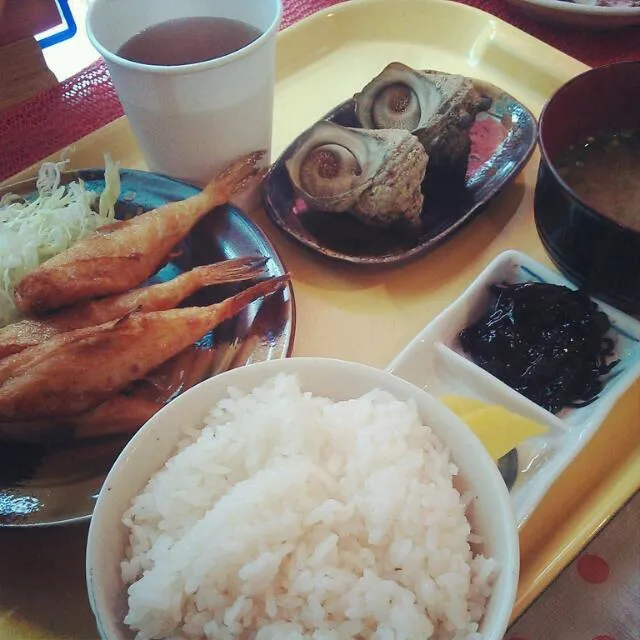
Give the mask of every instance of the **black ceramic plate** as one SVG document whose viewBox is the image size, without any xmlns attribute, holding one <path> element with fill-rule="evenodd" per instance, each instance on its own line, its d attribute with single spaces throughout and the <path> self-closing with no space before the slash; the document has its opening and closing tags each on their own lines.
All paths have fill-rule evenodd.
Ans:
<svg viewBox="0 0 640 640">
<path fill-rule="evenodd" d="M 128 438 L 118 437 L 80 441 L 54 446 L 0 442 L 0 526 L 41 526 L 68 523 L 89 518 L 103 480 Z M 293 346 L 295 315 L 293 292 L 290 285 L 280 292 L 250 305 L 234 318 L 220 325 L 180 360 L 178 375 L 201 370 L 204 361 L 206 366 L 204 377 L 241 365 L 288 356 Z M 230 206 L 220 208 L 204 218 L 172 253 L 173 258 L 153 278 L 166 280 L 197 265 L 244 256 L 268 256 L 268 276 L 284 275 L 285 269 L 275 250 L 260 229 L 240 211 Z M 118 218 L 125 218 L 172 201 L 183 199 L 199 191 L 194 187 L 153 173 L 130 170 L 121 170 L 121 196 L 116 208 Z M 250 283 L 230 285 L 218 285 L 201 290 L 191 301 L 200 304 L 211 304 L 232 295 Z M 104 188 L 103 170 L 87 170 L 65 175 L 65 180 L 83 179 L 90 189 L 100 191 Z M 5 189 L 27 195 L 34 190 L 34 180 Z"/>
<path fill-rule="evenodd" d="M 537 128 L 535 119 L 531 112 L 514 98 L 493 85 L 475 80 L 476 86 L 486 95 L 492 98 L 492 106 L 490 110 L 479 115 L 471 131 L 472 145 L 468 169 L 464 185 L 439 179 L 429 183 L 419 232 L 412 234 L 377 229 L 364 224 L 351 215 L 305 210 L 296 199 L 284 162 L 295 148 L 296 140 L 289 146 L 271 168 L 263 185 L 263 200 L 267 214 L 280 229 L 305 246 L 331 258 L 353 263 L 373 265 L 398 264 L 429 253 L 440 243 L 451 236 L 475 215 L 518 174 L 535 148 Z M 358 127 L 352 100 L 347 100 L 324 117 L 344 126 Z"/>
</svg>

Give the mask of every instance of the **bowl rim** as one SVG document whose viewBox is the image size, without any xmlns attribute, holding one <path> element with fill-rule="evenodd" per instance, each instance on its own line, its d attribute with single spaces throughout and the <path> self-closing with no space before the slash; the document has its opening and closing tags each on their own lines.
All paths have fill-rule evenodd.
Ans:
<svg viewBox="0 0 640 640">
<path fill-rule="evenodd" d="M 548 99 L 544 105 L 538 120 L 537 137 L 541 155 L 541 159 L 565 192 L 569 194 L 583 208 L 583 213 L 592 218 L 619 232 L 629 233 L 640 240 L 640 231 L 621 224 L 597 210 L 589 204 L 562 178 L 549 154 L 543 132 L 545 119 L 551 106 L 577 83 L 584 81 L 586 77 L 596 74 L 607 74 L 610 69 L 625 66 L 636 67 L 640 74 L 640 60 L 625 60 L 611 63 L 591 68 L 575 76 L 558 88 Z"/>
<path fill-rule="evenodd" d="M 227 371 L 205 380 L 174 399 L 153 416 L 129 441 L 112 466 L 99 494 L 89 528 L 86 553 L 86 580 L 89 602 L 95 617 L 100 636 L 105 640 L 112 640 L 123 637 L 118 629 L 123 624 L 109 609 L 105 585 L 94 578 L 96 565 L 105 564 L 100 562 L 99 531 L 113 531 L 113 515 L 109 516 L 108 505 L 120 489 L 128 484 L 120 473 L 122 467 L 132 466 L 132 460 L 141 454 L 139 444 L 160 428 L 165 420 L 209 387 L 217 387 L 219 392 L 211 395 L 211 407 L 221 397 L 225 397 L 229 386 L 237 385 L 249 389 L 280 373 L 295 373 L 301 369 L 309 371 L 325 369 L 325 376 L 341 374 L 346 379 L 359 375 L 380 380 L 386 379 L 389 384 L 380 383 L 378 387 L 397 397 L 398 392 L 408 398 L 422 398 L 423 404 L 434 406 L 448 419 L 447 427 L 459 442 L 457 450 L 471 449 L 475 457 L 480 459 L 478 467 L 487 487 L 482 493 L 493 492 L 491 503 L 496 510 L 492 517 L 499 521 L 499 526 L 503 557 L 508 559 L 508 564 L 500 567 L 500 591 L 491 594 L 499 599 L 492 612 L 492 628 L 483 631 L 485 640 L 501 640 L 508 626 L 515 602 L 518 584 L 520 559 L 518 530 L 509 493 L 495 463 L 482 443 L 466 424 L 437 399 L 425 390 L 383 369 L 339 359 L 322 357 L 294 357 L 278 360 L 255 363 Z M 259 382 L 242 385 L 243 372 L 249 370 L 262 374 Z M 183 430 L 175 429 L 171 456 L 175 455 L 175 446 Z M 128 492 L 134 497 L 140 491 Z M 456 454 L 452 452 L 452 458 L 456 463 Z M 143 480 L 145 486 L 150 476 Z"/>
</svg>

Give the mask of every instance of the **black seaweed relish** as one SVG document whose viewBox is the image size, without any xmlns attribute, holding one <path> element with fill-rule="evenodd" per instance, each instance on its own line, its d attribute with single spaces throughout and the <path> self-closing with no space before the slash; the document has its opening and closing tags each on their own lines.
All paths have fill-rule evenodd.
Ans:
<svg viewBox="0 0 640 640">
<path fill-rule="evenodd" d="M 614 352 L 613 341 L 605 336 L 611 325 L 608 317 L 585 293 L 562 286 L 531 282 L 512 285 L 506 284 L 492 285 L 490 289 L 495 298 L 479 320 L 462 330 L 459 335 L 461 346 L 474 362 L 529 399 L 553 413 L 565 407 L 582 407 L 594 401 L 603 388 L 602 379 L 619 361 L 606 362 Z"/>
</svg>

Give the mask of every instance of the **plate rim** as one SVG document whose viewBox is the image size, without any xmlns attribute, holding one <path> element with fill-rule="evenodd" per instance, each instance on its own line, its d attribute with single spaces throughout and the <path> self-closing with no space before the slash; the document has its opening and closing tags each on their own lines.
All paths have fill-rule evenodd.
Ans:
<svg viewBox="0 0 640 640">
<path fill-rule="evenodd" d="M 58 519 L 44 521 L 14 522 L 6 522 L 0 517 L 0 529 L 43 529 L 55 527 L 71 526 L 90 521 L 93 514 L 93 507 L 89 513 Z M 279 359 L 291 358 L 294 348 L 297 326 L 297 308 L 293 284 L 290 279 L 285 288 L 288 292 L 290 299 L 289 305 L 291 312 L 289 319 L 290 327 L 289 336 L 284 353 Z M 278 259 L 279 265 L 284 273 L 289 272 L 281 255 L 262 228 L 252 219 L 246 211 L 231 203 L 233 210 L 238 214 L 261 236 L 263 241 Z M 152 176 L 186 187 L 201 191 L 201 187 L 179 179 L 161 173 L 126 167 L 120 167 L 120 174 Z M 83 175 L 90 174 L 104 174 L 104 167 L 83 167 L 61 171 L 61 179 L 69 178 L 84 179 Z M 6 193 L 15 190 L 19 193 L 31 185 L 35 187 L 37 176 L 0 185 L 0 197 Z M 78 480 L 88 483 L 98 479 L 101 473 Z M 7 486 L 0 484 L 0 493 L 16 487 Z M 90 497 L 95 501 L 100 490 L 100 486 Z M 100 481 L 102 485 L 108 474 L 108 468 Z M 60 487 L 67 486 L 60 482 Z"/>
<path fill-rule="evenodd" d="M 562 0 L 510 0 L 513 4 L 524 5 L 530 5 L 565 14 L 576 14 L 582 16 L 590 16 L 594 18 L 611 18 L 616 17 L 621 19 L 640 17 L 640 7 L 622 6 L 623 7 L 613 6 L 586 5 L 573 2 L 566 2 Z"/>
</svg>

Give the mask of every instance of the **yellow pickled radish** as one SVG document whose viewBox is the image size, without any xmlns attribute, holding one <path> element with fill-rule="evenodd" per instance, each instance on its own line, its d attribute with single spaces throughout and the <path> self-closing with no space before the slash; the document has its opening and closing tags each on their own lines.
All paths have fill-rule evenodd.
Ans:
<svg viewBox="0 0 640 640">
<path fill-rule="evenodd" d="M 483 402 L 472 398 L 448 395 L 439 399 L 454 413 L 463 420 L 481 441 L 492 457 L 497 460 L 514 448 L 529 438 L 540 436 L 547 431 L 547 427 L 535 421 L 508 410 L 501 406 Z"/>
<path fill-rule="evenodd" d="M 477 410 L 492 406 L 488 403 L 470 397 L 454 395 L 446 395 L 439 398 L 440 401 L 444 404 L 454 413 L 461 418 L 466 414 L 470 413 Z"/>
</svg>

